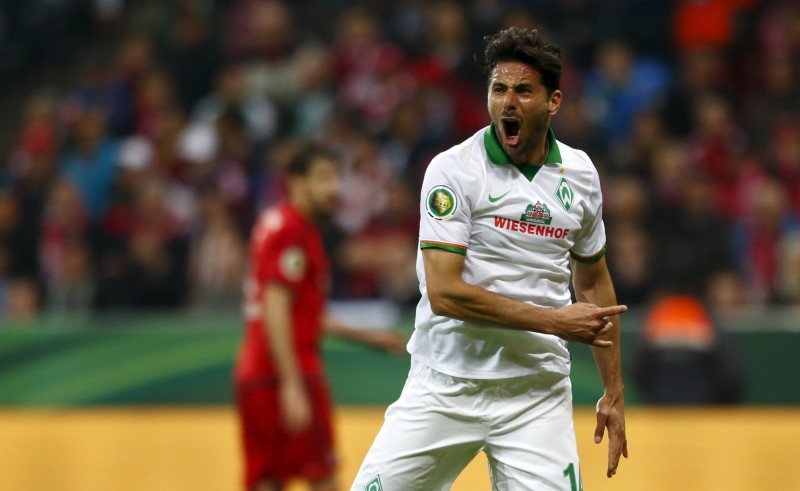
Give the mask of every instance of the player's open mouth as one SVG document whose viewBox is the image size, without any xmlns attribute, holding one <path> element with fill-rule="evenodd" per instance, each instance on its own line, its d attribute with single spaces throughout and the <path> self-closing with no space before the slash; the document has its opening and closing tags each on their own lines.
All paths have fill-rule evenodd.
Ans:
<svg viewBox="0 0 800 491">
<path fill-rule="evenodd" d="M 508 145 L 514 147 L 519 143 L 520 137 L 520 131 L 521 127 L 519 121 L 515 119 L 502 119 L 501 121 L 503 130 L 503 134 L 505 142 Z"/>
</svg>

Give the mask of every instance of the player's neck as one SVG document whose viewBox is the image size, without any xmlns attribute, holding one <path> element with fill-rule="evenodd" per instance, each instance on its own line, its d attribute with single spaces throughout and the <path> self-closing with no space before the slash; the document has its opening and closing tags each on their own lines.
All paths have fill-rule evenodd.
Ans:
<svg viewBox="0 0 800 491">
<path fill-rule="evenodd" d="M 543 142 L 536 147 L 532 153 L 531 157 L 527 163 L 533 165 L 542 165 L 545 161 L 549 152 L 549 140 L 545 134 Z"/>
<path fill-rule="evenodd" d="M 290 189 L 288 200 L 289 205 L 307 219 L 312 219 L 314 215 L 314 211 L 312 203 L 307 193 L 298 189 Z"/>
<path fill-rule="evenodd" d="M 297 201 L 291 200 L 289 202 L 290 206 L 306 219 L 314 219 L 315 214 L 310 204 L 302 200 Z"/>
</svg>

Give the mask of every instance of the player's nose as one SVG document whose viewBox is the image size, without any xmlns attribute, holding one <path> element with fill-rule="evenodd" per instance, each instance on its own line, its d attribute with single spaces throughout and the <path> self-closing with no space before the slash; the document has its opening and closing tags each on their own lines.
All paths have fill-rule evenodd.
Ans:
<svg viewBox="0 0 800 491">
<path fill-rule="evenodd" d="M 504 110 L 515 110 L 518 106 L 518 98 L 515 91 L 511 90 L 508 90 L 504 93 L 502 101 Z"/>
</svg>

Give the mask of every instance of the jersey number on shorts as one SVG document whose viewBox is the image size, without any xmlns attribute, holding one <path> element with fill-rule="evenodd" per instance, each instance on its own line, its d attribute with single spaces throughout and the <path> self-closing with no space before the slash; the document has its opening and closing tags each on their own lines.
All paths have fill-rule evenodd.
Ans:
<svg viewBox="0 0 800 491">
<path fill-rule="evenodd" d="M 573 463 L 571 463 L 564 469 L 563 473 L 564 477 L 569 477 L 570 483 L 571 491 L 583 491 L 582 479 L 579 472 L 576 480 L 576 476 L 575 467 Z"/>
</svg>

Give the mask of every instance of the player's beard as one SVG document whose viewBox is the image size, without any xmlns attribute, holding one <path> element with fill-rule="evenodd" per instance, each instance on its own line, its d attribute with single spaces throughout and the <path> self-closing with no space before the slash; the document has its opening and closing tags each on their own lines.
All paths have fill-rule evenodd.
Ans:
<svg viewBox="0 0 800 491">
<path fill-rule="evenodd" d="M 503 149 L 514 164 L 527 164 L 531 163 L 538 164 L 542 162 L 532 162 L 533 153 L 536 149 L 538 143 L 542 141 L 548 129 L 550 118 L 548 112 L 543 112 L 534 116 L 527 120 L 523 120 L 519 130 L 519 137 L 518 144 L 513 146 L 508 143 L 504 134 L 504 128 L 499 131 L 498 139 Z M 502 118 L 494 123 L 496 127 L 502 128 Z"/>
<path fill-rule="evenodd" d="M 316 218 L 321 221 L 327 221 L 332 219 L 338 209 L 339 201 L 338 195 L 330 197 L 322 198 L 312 194 L 312 203 L 313 213 Z"/>
</svg>

